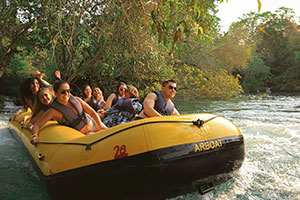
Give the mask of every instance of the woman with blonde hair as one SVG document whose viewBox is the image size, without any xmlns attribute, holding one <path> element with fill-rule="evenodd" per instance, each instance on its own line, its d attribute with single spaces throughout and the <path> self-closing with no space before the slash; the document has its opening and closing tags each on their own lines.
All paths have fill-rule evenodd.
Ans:
<svg viewBox="0 0 300 200">
<path fill-rule="evenodd" d="M 97 112 L 104 108 L 104 107 L 106 103 L 104 100 L 103 94 L 100 88 L 98 87 L 94 87 L 93 90 L 92 96 L 91 96 L 89 104 L 93 109 Z"/>
<path fill-rule="evenodd" d="M 51 105 L 55 98 L 55 97 L 54 93 L 52 89 L 43 87 L 38 92 L 36 96 L 35 103 L 31 119 L 27 125 L 27 128 L 32 129 L 33 125 L 45 112 L 49 110 Z"/>
</svg>

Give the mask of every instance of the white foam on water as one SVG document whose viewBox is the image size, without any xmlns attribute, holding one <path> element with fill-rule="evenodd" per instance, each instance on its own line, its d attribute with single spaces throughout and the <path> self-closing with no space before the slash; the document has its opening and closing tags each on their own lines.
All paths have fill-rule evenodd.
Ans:
<svg viewBox="0 0 300 200">
<path fill-rule="evenodd" d="M 244 96 L 233 101 L 223 101 L 189 102 L 189 106 L 184 101 L 184 109 L 186 113 L 197 112 L 207 112 L 222 115 L 234 122 L 241 130 L 244 136 L 246 145 L 246 157 L 242 166 L 234 178 L 223 184 L 216 186 L 214 191 L 202 196 L 196 192 L 172 198 L 178 200 L 226 200 L 241 199 L 245 200 L 278 199 L 300 199 L 300 100 L 300 96 Z M 20 151 L 18 145 L 11 136 L 5 136 L 6 132 L 7 122 L 9 115 L 0 115 L 0 147 L 3 152 L 7 147 L 9 152 Z M 1 161 L 5 158 L 8 163 L 13 163 L 14 166 L 20 166 L 30 170 L 27 173 L 36 175 L 28 162 L 18 157 L 14 157 L 14 153 L 10 153 L 10 158 L 2 153 Z M 31 179 L 28 178 L 25 183 L 30 184 Z M 26 156 L 22 153 L 18 152 L 19 156 Z M 18 192 L 17 188 L 13 189 Z M 30 199 L 30 194 L 27 199 Z"/>
</svg>

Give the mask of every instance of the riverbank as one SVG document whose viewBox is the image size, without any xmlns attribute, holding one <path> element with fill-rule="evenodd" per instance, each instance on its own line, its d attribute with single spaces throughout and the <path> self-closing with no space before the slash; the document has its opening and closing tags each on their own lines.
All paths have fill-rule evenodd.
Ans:
<svg viewBox="0 0 300 200">
<path fill-rule="evenodd" d="M 17 98 L 9 96 L 0 95 L 0 113 L 14 113 L 21 108 L 20 104 L 18 102 Z"/>
</svg>

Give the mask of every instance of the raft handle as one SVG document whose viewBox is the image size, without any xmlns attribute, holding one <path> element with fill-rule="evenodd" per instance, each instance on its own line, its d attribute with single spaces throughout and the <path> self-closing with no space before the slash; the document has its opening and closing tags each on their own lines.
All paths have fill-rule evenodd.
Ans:
<svg viewBox="0 0 300 200">
<path fill-rule="evenodd" d="M 213 190 L 214 190 L 214 184 L 213 183 L 209 183 L 211 184 L 201 185 L 198 187 L 198 192 L 202 195 L 203 195 Z"/>
<path fill-rule="evenodd" d="M 40 161 L 44 161 L 45 159 L 45 155 L 42 155 L 42 153 L 39 153 L 38 158 Z"/>
<path fill-rule="evenodd" d="M 199 119 L 195 120 L 197 121 L 192 121 L 193 125 L 196 125 L 199 129 L 204 123 L 204 121 Z"/>
<path fill-rule="evenodd" d="M 86 146 L 86 150 L 92 150 L 91 145 L 92 144 L 87 144 Z"/>
</svg>

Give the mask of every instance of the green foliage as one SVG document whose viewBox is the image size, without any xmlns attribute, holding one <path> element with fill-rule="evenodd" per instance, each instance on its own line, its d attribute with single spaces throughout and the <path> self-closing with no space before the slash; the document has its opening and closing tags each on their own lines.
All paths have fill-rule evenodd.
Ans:
<svg viewBox="0 0 300 200">
<path fill-rule="evenodd" d="M 266 66 L 261 58 L 255 58 L 254 59 L 250 61 L 249 66 L 243 73 L 244 74 L 242 84 L 244 89 L 249 92 L 255 92 L 258 90 L 264 89 L 267 87 L 266 83 L 268 83 L 271 79 L 270 67 Z"/>
<path fill-rule="evenodd" d="M 262 59 L 259 62 L 255 59 L 249 63 L 249 68 L 244 72 L 244 76 L 242 84 L 246 91 L 255 91 L 264 87 L 271 87 L 271 91 L 284 91 L 286 92 L 299 91 L 300 87 L 299 86 L 300 77 L 296 75 L 298 71 L 298 53 L 300 50 L 300 29 L 295 20 L 295 12 L 291 9 L 281 7 L 274 13 L 270 12 L 260 13 L 262 14 L 250 13 L 243 16 L 241 20 L 231 26 L 231 31 L 241 29 L 249 33 L 248 41 L 254 46 L 252 54 Z M 265 75 L 265 78 L 261 77 Z"/>
<path fill-rule="evenodd" d="M 228 74 L 227 70 L 220 69 L 213 72 L 206 70 L 201 70 L 197 68 L 188 66 L 183 66 L 178 70 L 181 75 L 181 79 L 179 76 L 179 89 L 177 98 L 181 98 L 181 97 L 185 98 L 206 99 L 226 99 L 239 94 L 243 91 L 239 83 L 238 79 Z"/>
<path fill-rule="evenodd" d="M 87 0 L 69 1 L 39 1 L 35 0 L 21 1 L 8 0 L 3 3 L 2 17 L 0 30 L 1 38 L 0 58 L 4 57 L 0 68 L 7 68 L 1 81 L 6 84 L 13 85 L 18 85 L 21 80 L 30 75 L 33 70 L 38 69 L 48 75 L 44 78 L 51 83 L 54 78 L 53 74 L 55 70 L 61 70 L 63 78 L 73 84 L 87 82 L 95 86 L 100 86 L 106 96 L 112 92 L 119 81 L 124 81 L 137 87 L 142 96 L 151 91 L 159 89 L 161 80 L 178 77 L 179 87 L 187 88 L 177 93 L 200 98 L 227 98 L 242 92 L 236 77 L 231 76 L 233 72 L 240 68 L 245 68 L 252 52 L 253 42 L 249 38 L 248 32 L 238 29 L 219 39 L 216 33 L 218 29 L 218 19 L 216 15 L 216 1 L 212 0 L 172 0 L 162 1 L 158 0 L 98 1 Z M 24 16 L 17 16 L 17 9 L 24 10 Z M 7 16 L 8 20 L 4 21 L 3 16 Z M 282 28 L 277 25 L 276 30 Z M 198 76 L 199 72 L 203 76 Z M 197 86 L 197 90 L 192 89 Z"/>
<path fill-rule="evenodd" d="M 0 78 L 5 70 L 5 68 L 9 65 L 16 53 L 20 52 L 20 46 L 28 40 L 28 35 L 34 30 L 38 23 L 42 21 L 42 17 L 45 10 L 49 1 L 32 0 L 26 1 L 5 0 L 0 3 L 1 10 L 0 8 Z M 28 46 L 34 46 L 32 43 Z"/>
<path fill-rule="evenodd" d="M 284 79 L 283 81 L 284 83 L 281 89 L 287 91 L 300 91 L 300 81 L 299 83 L 300 77 L 300 51 L 295 51 L 294 54 L 294 58 L 292 66 L 283 74 Z"/>
<path fill-rule="evenodd" d="M 6 68 L 6 69 L 4 74 L 0 80 L 1 88 L 0 90 L 2 94 L 4 94 L 12 96 L 18 96 L 19 92 L 19 87 L 21 84 L 23 80 L 30 76 L 30 68 L 28 62 L 20 55 L 16 55 L 12 61 L 10 66 Z M 3 86 L 5 86 L 7 87 L 3 87 Z"/>
</svg>

